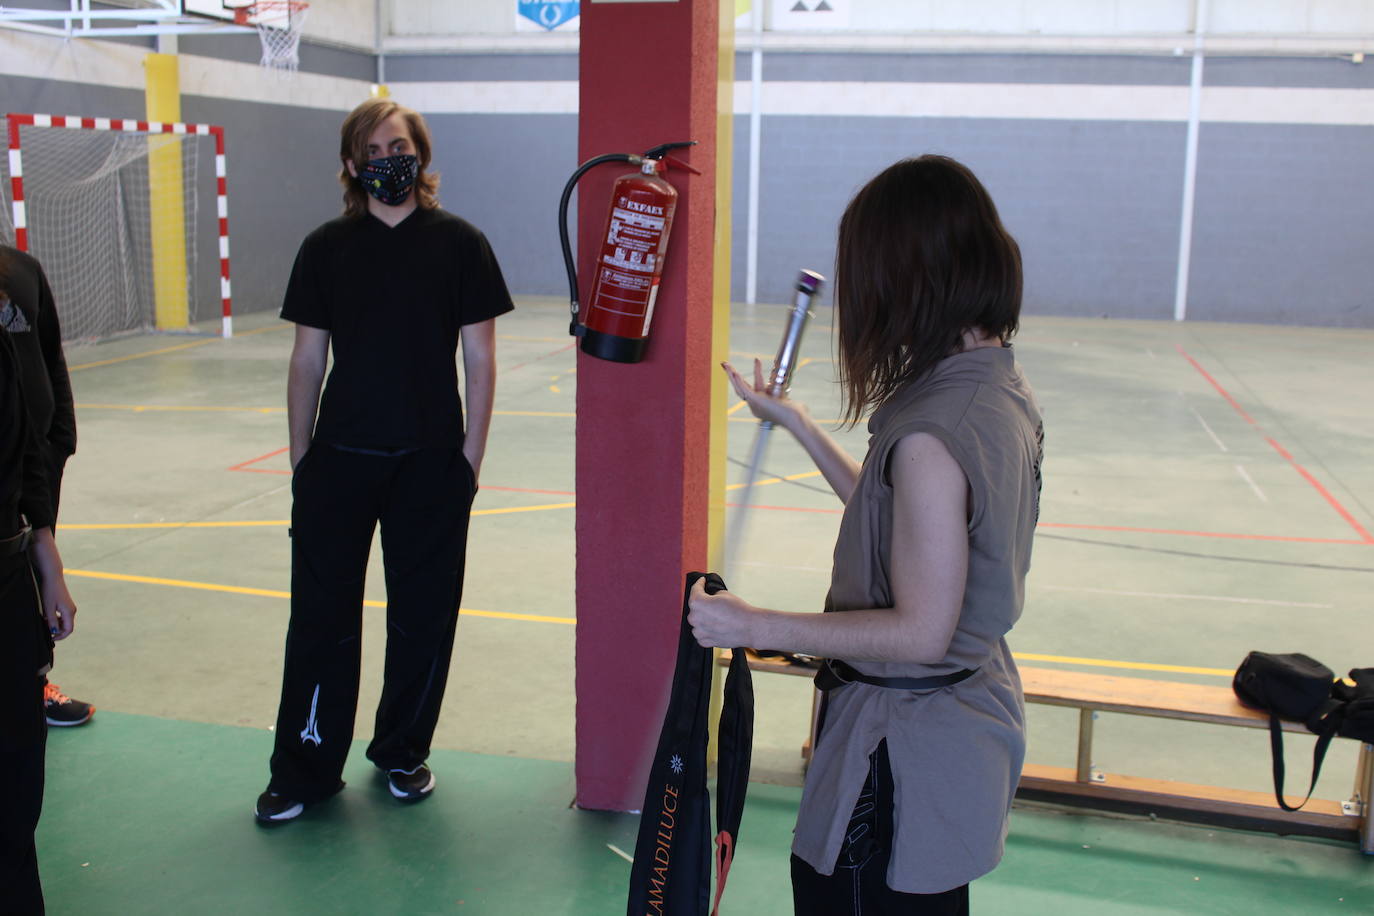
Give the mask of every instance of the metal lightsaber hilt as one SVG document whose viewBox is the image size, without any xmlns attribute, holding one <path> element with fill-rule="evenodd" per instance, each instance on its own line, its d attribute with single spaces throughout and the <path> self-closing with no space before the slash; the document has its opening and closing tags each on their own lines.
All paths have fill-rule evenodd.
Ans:
<svg viewBox="0 0 1374 916">
<path fill-rule="evenodd" d="M 811 315 L 810 307 L 813 299 L 819 292 L 825 281 L 825 277 L 814 271 L 802 269 L 795 287 L 795 296 L 786 331 L 779 348 L 769 378 L 767 388 L 768 393 L 775 397 L 783 396 L 789 391 L 793 374 L 797 365 L 802 336 Z M 773 425 L 770 421 L 763 421 L 762 426 L 771 429 Z"/>
<path fill-rule="evenodd" d="M 796 295 L 785 333 L 768 380 L 767 392 L 774 397 L 785 395 L 790 387 L 793 373 L 797 365 L 801 339 L 810 315 L 810 304 L 824 283 L 824 277 L 814 271 L 802 270 L 795 287 Z M 727 538 L 727 571 L 733 574 L 735 563 L 742 549 L 753 487 L 767 449 L 767 443 L 774 424 L 768 421 L 761 421 L 757 429 L 741 494 Z"/>
</svg>

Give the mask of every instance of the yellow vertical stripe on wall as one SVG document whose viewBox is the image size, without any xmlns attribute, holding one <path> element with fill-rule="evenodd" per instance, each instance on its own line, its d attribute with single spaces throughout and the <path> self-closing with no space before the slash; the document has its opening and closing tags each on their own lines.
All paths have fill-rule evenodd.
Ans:
<svg viewBox="0 0 1374 916">
<path fill-rule="evenodd" d="M 182 160 L 184 136 L 155 133 L 148 138 L 149 154 L 150 233 L 151 237 L 155 307 L 155 326 L 159 329 L 182 329 L 190 324 Z M 178 57 L 171 54 L 150 53 L 145 58 L 145 93 L 146 119 L 150 122 L 181 122 Z"/>
<path fill-rule="evenodd" d="M 724 571 L 726 512 L 725 499 L 728 422 L 728 384 L 718 364 L 728 359 L 731 281 L 733 125 L 735 54 L 734 0 L 720 0 L 720 38 L 718 58 L 715 242 L 713 273 L 713 303 L 710 416 L 709 508 L 708 555 L 711 569 Z"/>
<path fill-rule="evenodd" d="M 725 495 L 726 489 L 728 419 L 727 410 L 728 392 L 726 379 L 717 366 L 728 358 L 731 278 L 731 238 L 735 29 L 735 0 L 719 0 L 720 34 L 718 61 L 715 240 L 713 267 L 713 302 L 709 450 L 708 559 L 711 569 L 724 572 L 726 517 Z M 717 760 L 717 726 L 723 702 L 723 684 L 719 666 L 712 664 L 712 686 L 709 714 L 708 766 L 714 768 Z M 719 650 L 712 650 L 713 661 L 718 657 Z"/>
</svg>

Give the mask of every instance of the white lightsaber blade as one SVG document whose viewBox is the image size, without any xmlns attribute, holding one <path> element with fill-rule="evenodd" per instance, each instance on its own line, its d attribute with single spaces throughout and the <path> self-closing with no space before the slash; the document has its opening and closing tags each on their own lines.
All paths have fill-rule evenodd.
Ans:
<svg viewBox="0 0 1374 916">
<path fill-rule="evenodd" d="M 786 329 L 767 382 L 768 392 L 776 397 L 787 394 L 798 362 L 801 340 L 811 313 L 810 304 L 823 285 L 825 278 L 812 270 L 802 270 L 795 287 L 796 294 Z M 767 448 L 767 443 L 774 424 L 767 420 L 759 422 L 739 500 L 727 538 L 727 581 L 732 581 L 738 556 L 742 552 L 753 488 Z"/>
</svg>

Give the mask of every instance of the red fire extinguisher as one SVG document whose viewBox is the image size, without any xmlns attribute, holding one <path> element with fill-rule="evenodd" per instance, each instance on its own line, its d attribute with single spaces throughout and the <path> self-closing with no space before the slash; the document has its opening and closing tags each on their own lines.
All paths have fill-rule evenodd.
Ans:
<svg viewBox="0 0 1374 916">
<path fill-rule="evenodd" d="M 700 174 L 694 167 L 666 155 L 668 150 L 693 145 L 694 141 L 660 145 L 639 156 L 628 154 L 606 154 L 581 165 L 566 184 L 560 205 L 560 230 L 570 286 L 572 321 L 569 332 L 581 338 L 581 349 L 588 354 L 612 361 L 634 363 L 644 358 L 679 192 L 662 176 L 670 165 Z M 585 309 L 580 304 L 578 284 L 566 226 L 567 202 L 578 179 L 595 165 L 615 161 L 629 162 L 639 167 L 616 180 L 596 262 L 596 271 Z"/>
</svg>

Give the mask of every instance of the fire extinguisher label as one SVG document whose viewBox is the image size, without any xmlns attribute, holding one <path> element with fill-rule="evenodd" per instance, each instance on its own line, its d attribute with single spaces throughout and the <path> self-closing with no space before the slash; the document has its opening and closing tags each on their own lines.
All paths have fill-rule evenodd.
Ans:
<svg viewBox="0 0 1374 916">
<path fill-rule="evenodd" d="M 662 207 L 644 204 L 621 197 L 611 215 L 604 264 L 622 271 L 634 271 L 652 275 L 658 257 L 657 252 L 665 224 L 665 218 Z"/>
</svg>

